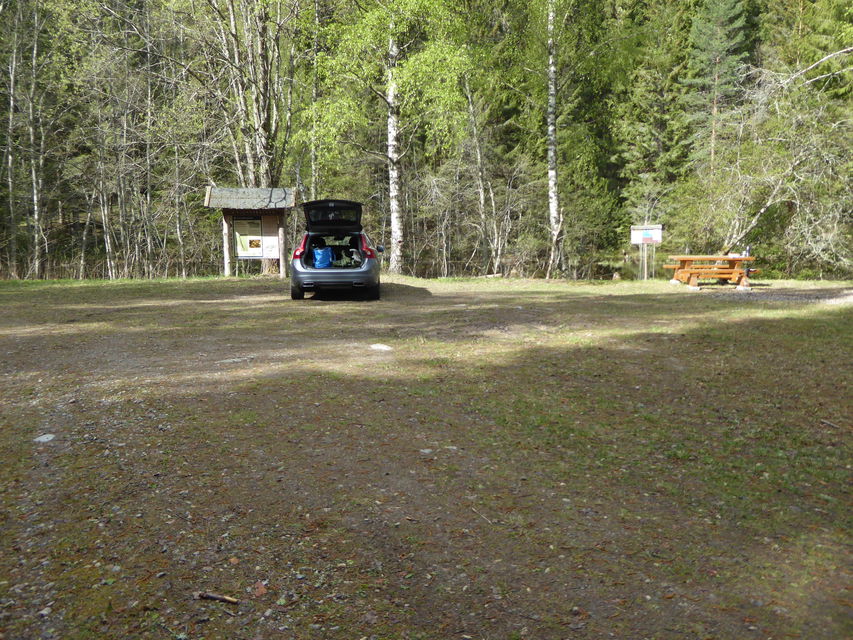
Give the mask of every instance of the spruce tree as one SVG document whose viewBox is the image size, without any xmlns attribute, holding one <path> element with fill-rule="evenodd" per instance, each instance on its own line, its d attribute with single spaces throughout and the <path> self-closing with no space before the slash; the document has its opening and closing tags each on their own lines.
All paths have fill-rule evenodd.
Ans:
<svg viewBox="0 0 853 640">
<path fill-rule="evenodd" d="M 778 72 L 792 74 L 808 68 L 804 80 L 816 83 L 816 89 L 829 92 L 831 97 L 846 101 L 853 92 L 849 59 L 851 54 L 830 55 L 847 49 L 853 42 L 853 7 L 843 0 L 767 0 L 768 7 L 761 17 L 761 28 L 760 67 Z"/>
<path fill-rule="evenodd" d="M 657 222 L 663 213 L 662 203 L 672 184 L 684 172 L 683 121 L 679 117 L 685 87 L 678 82 L 678 77 L 684 70 L 690 25 L 690 10 L 682 5 L 659 2 L 634 19 L 643 35 L 642 55 L 636 68 L 631 75 L 626 94 L 615 98 L 615 117 L 612 126 L 618 152 L 616 159 L 620 164 L 620 176 L 623 181 L 621 196 L 632 223 Z"/>
<path fill-rule="evenodd" d="M 694 159 L 709 157 L 711 173 L 713 172 L 726 108 L 736 101 L 739 90 L 739 74 L 749 55 L 748 47 L 750 41 L 747 24 L 747 16 L 743 0 L 706 0 L 694 18 L 690 34 L 690 47 L 687 76 L 683 83 L 689 88 L 684 100 L 687 116 L 693 132 L 692 149 Z"/>
</svg>

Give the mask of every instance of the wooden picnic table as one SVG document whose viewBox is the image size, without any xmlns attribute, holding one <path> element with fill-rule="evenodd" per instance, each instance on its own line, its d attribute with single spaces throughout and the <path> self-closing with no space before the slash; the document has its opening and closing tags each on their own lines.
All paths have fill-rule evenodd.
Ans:
<svg viewBox="0 0 853 640">
<path fill-rule="evenodd" d="M 724 280 L 737 285 L 738 289 L 749 289 L 749 273 L 757 273 L 758 269 L 751 269 L 748 264 L 756 259 L 751 256 L 721 255 L 675 255 L 668 258 L 676 263 L 664 265 L 665 269 L 673 269 L 674 273 L 671 282 L 688 284 L 691 288 L 698 288 L 699 279 L 709 279 Z"/>
</svg>

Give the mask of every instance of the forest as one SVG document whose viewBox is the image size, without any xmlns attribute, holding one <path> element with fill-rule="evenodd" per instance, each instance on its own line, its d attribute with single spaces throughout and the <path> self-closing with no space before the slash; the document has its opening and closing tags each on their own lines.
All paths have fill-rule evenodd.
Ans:
<svg viewBox="0 0 853 640">
<path fill-rule="evenodd" d="M 202 207 L 205 186 L 295 187 L 302 201 L 332 196 L 365 202 L 366 230 L 385 247 L 389 272 L 426 277 L 500 275 L 581 279 L 633 275 L 635 250 L 628 241 L 631 224 L 664 224 L 664 243 L 658 253 L 750 252 L 760 259 L 765 275 L 810 278 L 848 277 L 853 273 L 851 100 L 853 4 L 838 0 L 0 0 L 0 279 L 137 278 L 213 275 L 221 272 L 220 213 Z M 292 238 L 303 225 L 298 210 L 288 220 Z"/>
</svg>

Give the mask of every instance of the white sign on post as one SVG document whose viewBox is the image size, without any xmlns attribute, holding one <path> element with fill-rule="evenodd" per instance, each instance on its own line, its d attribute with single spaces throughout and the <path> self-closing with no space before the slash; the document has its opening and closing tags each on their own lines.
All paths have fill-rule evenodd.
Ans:
<svg viewBox="0 0 853 640">
<path fill-rule="evenodd" d="M 649 272 L 648 265 L 648 254 L 649 244 L 652 248 L 652 261 L 654 266 L 655 246 L 662 243 L 662 225 L 643 225 L 631 226 L 631 243 L 640 245 L 642 279 L 647 281 Z"/>
<path fill-rule="evenodd" d="M 640 225 L 638 226 L 631 226 L 631 244 L 660 244 L 662 241 L 662 225 Z"/>
</svg>

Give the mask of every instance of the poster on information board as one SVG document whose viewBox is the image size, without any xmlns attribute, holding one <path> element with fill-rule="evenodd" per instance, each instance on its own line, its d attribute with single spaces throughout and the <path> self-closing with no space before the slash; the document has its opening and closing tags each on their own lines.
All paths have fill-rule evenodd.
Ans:
<svg viewBox="0 0 853 640">
<path fill-rule="evenodd" d="M 236 241 L 235 244 L 236 254 L 238 258 L 260 258 L 263 256 L 261 220 L 259 216 L 258 218 L 235 218 L 233 224 L 234 232 Z"/>
</svg>

